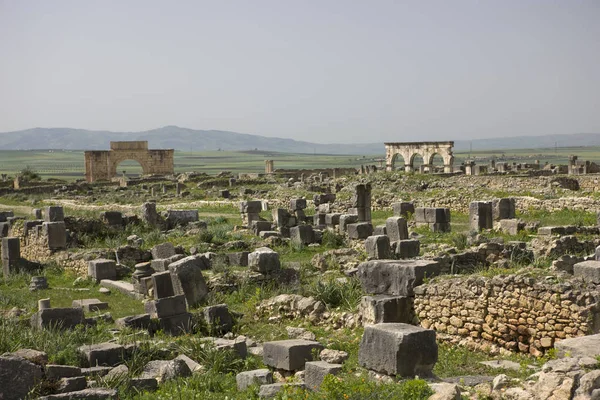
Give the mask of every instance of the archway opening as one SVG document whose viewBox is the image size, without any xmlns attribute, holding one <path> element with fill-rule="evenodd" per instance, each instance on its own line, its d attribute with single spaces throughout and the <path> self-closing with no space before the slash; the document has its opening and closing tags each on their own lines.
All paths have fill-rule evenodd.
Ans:
<svg viewBox="0 0 600 400">
<path fill-rule="evenodd" d="M 398 153 L 393 156 L 392 163 L 392 170 L 395 171 L 405 171 L 405 161 L 402 155 Z"/>
<path fill-rule="evenodd" d="M 417 172 L 421 172 L 422 167 L 425 163 L 422 156 L 420 154 L 416 153 L 412 155 L 410 164 L 412 167 L 412 171 Z"/>
<path fill-rule="evenodd" d="M 140 178 L 143 174 L 143 170 L 141 164 L 137 161 L 131 159 L 127 159 L 117 164 L 116 169 L 116 176 L 118 177 L 125 176 L 129 178 Z"/>
<path fill-rule="evenodd" d="M 430 163 L 432 169 L 431 173 L 443 173 L 444 171 L 444 160 L 443 158 L 440 154 L 436 153 L 432 155 Z"/>
</svg>

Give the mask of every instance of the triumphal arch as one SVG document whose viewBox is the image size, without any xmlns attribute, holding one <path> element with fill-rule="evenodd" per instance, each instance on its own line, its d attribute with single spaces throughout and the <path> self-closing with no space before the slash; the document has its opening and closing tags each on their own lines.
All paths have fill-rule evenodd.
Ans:
<svg viewBox="0 0 600 400">
<path fill-rule="evenodd" d="M 110 141 L 110 150 L 106 151 L 85 151 L 85 161 L 86 179 L 89 183 L 104 180 L 109 180 L 117 175 L 117 167 L 122 161 L 129 160 L 137 161 L 141 165 L 144 176 L 153 174 L 162 175 L 169 175 L 174 174 L 174 149 L 168 149 L 148 150 L 148 141 Z"/>
<path fill-rule="evenodd" d="M 444 142 L 397 142 L 385 143 L 386 155 L 386 170 L 391 171 L 395 169 L 395 164 L 398 158 L 402 156 L 403 164 L 399 166 L 407 172 L 414 171 L 414 161 L 416 156 L 421 156 L 423 161 L 422 172 L 433 172 L 433 160 L 435 155 L 439 155 L 443 160 L 445 174 L 453 172 L 454 157 L 452 151 L 454 144 L 453 140 Z"/>
</svg>

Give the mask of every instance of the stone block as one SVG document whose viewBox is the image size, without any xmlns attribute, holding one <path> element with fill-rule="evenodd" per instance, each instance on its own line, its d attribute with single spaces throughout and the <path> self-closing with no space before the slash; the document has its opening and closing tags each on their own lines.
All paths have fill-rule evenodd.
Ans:
<svg viewBox="0 0 600 400">
<path fill-rule="evenodd" d="M 248 351 L 246 343 L 245 337 L 240 337 L 235 339 L 231 339 L 218 338 L 214 340 L 213 344 L 217 350 L 229 350 L 234 352 L 238 354 L 242 358 L 246 358 Z"/>
<path fill-rule="evenodd" d="M 42 210 L 40 209 L 32 209 L 32 214 L 36 220 L 40 220 L 43 219 Z"/>
<path fill-rule="evenodd" d="M 131 283 L 123 281 L 112 280 L 106 279 L 100 280 L 100 285 L 107 288 L 112 289 L 118 290 L 122 293 L 135 298 L 140 298 L 140 294 L 135 292 L 135 288 Z"/>
<path fill-rule="evenodd" d="M 157 299 L 171 297 L 175 295 L 173 284 L 170 271 L 165 271 L 161 272 L 158 272 L 151 275 L 152 283 L 154 298 Z"/>
<path fill-rule="evenodd" d="M 359 264 L 357 275 L 365 292 L 371 294 L 384 294 L 398 296 L 412 296 L 414 287 L 422 284 L 425 277 L 430 278 L 441 274 L 441 266 L 438 262 L 430 260 L 373 260 Z"/>
<path fill-rule="evenodd" d="M 305 367 L 304 381 L 307 388 L 314 391 L 318 391 L 326 375 L 335 375 L 339 374 L 342 370 L 342 364 L 331 364 L 324 361 L 312 361 L 310 362 L 306 362 Z"/>
<path fill-rule="evenodd" d="M 189 256 L 172 263 L 168 266 L 171 275 L 174 291 L 176 295 L 182 294 L 185 295 L 187 302 L 190 307 L 194 307 L 204 300 L 208 293 L 208 288 L 202 273 L 202 267 L 204 263 L 201 256 Z"/>
<path fill-rule="evenodd" d="M 7 400 L 20 400 L 28 398 L 29 392 L 42 381 L 42 370 L 40 366 L 22 358 L 8 355 L 0 356 L 0 399 Z"/>
<path fill-rule="evenodd" d="M 272 215 L 274 223 L 275 223 L 278 228 L 284 227 L 288 227 L 290 226 L 289 221 L 290 223 L 291 214 L 285 209 L 281 208 L 277 208 L 272 211 Z"/>
<path fill-rule="evenodd" d="M 168 334 L 175 335 L 179 335 L 184 334 L 190 331 L 192 327 L 192 319 L 190 313 L 186 313 L 182 314 L 176 315 L 168 317 L 159 318 L 159 328 L 164 332 Z"/>
<path fill-rule="evenodd" d="M 340 221 L 340 218 L 342 214 L 338 213 L 329 213 L 325 215 L 325 225 L 328 227 L 332 228 L 339 225 Z"/>
<path fill-rule="evenodd" d="M 322 350 L 323 346 L 318 342 L 300 339 L 293 339 L 289 340 L 283 340 L 263 343 L 263 362 L 268 366 L 278 369 L 282 369 L 288 371 L 292 371 L 303 370 L 306 362 L 313 360 L 313 349 Z"/>
<path fill-rule="evenodd" d="M 390 241 L 396 241 L 408 239 L 408 227 L 406 219 L 402 217 L 391 217 L 386 220 L 386 232 L 389 237 Z"/>
<path fill-rule="evenodd" d="M 5 222 L 0 222 L 0 239 L 5 238 L 9 236 L 10 224 L 11 223 Z"/>
<path fill-rule="evenodd" d="M 591 261 L 585 261 L 574 264 L 573 269 L 574 276 L 582 279 L 586 282 L 594 284 L 600 284 L 600 261 L 589 260 Z"/>
<path fill-rule="evenodd" d="M 416 239 L 408 239 L 404 240 L 396 241 L 396 245 L 395 252 L 396 256 L 401 259 L 412 258 L 419 256 L 420 250 L 420 241 Z"/>
<path fill-rule="evenodd" d="M 253 270 L 261 273 L 266 274 L 274 272 L 279 271 L 281 267 L 280 261 L 278 253 L 267 247 L 263 247 L 257 249 L 253 252 L 249 254 L 248 258 L 248 262 L 249 268 Z"/>
<path fill-rule="evenodd" d="M 365 246 L 368 259 L 391 259 L 390 241 L 389 237 L 385 235 L 380 235 L 378 236 L 369 236 L 365 241 Z"/>
<path fill-rule="evenodd" d="M 492 200 L 492 215 L 494 221 L 499 221 L 505 219 L 514 219 L 516 215 L 516 207 L 514 198 L 502 198 Z"/>
<path fill-rule="evenodd" d="M 283 389 L 287 387 L 300 390 L 305 388 L 305 385 L 302 383 L 287 383 L 279 382 L 271 384 L 261 385 L 259 389 L 259 395 L 258 393 L 260 399 L 268 399 L 275 398 Z"/>
<path fill-rule="evenodd" d="M 138 315 L 128 316 L 117 319 L 115 322 L 116 327 L 122 329 L 122 328 L 147 329 L 151 324 L 151 319 L 149 314 L 140 314 Z"/>
<path fill-rule="evenodd" d="M 492 208 L 492 202 L 475 201 L 470 203 L 469 208 L 469 213 L 470 229 L 477 231 L 484 229 L 493 229 Z"/>
<path fill-rule="evenodd" d="M 167 259 L 177 254 L 176 253 L 175 248 L 173 244 L 169 242 L 165 242 L 154 246 L 151 250 L 153 260 L 163 259 Z"/>
<path fill-rule="evenodd" d="M 113 367 L 121 363 L 125 357 L 125 348 L 121 345 L 113 343 L 101 343 L 99 344 L 92 344 L 80 346 L 78 349 L 79 353 L 82 354 L 86 361 L 87 365 L 91 367 L 96 366 L 109 366 Z"/>
<path fill-rule="evenodd" d="M 45 222 L 64 222 L 64 211 L 62 206 L 50 206 L 45 208 Z"/>
<path fill-rule="evenodd" d="M 520 231 L 522 227 L 519 220 L 517 219 L 503 219 L 499 221 L 500 226 L 500 230 L 505 233 L 511 235 L 517 235 L 519 231 Z"/>
<path fill-rule="evenodd" d="M 450 223 L 431 223 L 430 225 L 429 223 L 430 230 L 435 233 L 446 233 L 451 232 L 451 227 Z"/>
<path fill-rule="evenodd" d="M 357 222 L 359 223 L 354 223 L 347 225 L 347 229 L 348 235 L 350 239 L 365 239 L 373 234 L 373 227 L 371 223 L 367 222 Z"/>
<path fill-rule="evenodd" d="M 290 200 L 290 207 L 292 211 L 294 211 L 303 210 L 307 208 L 307 201 L 308 200 L 299 198 L 300 199 L 294 199 Z"/>
<path fill-rule="evenodd" d="M 18 237 L 4 237 L 1 241 L 1 258 L 4 260 L 16 260 L 20 259 L 20 241 Z"/>
<path fill-rule="evenodd" d="M 73 393 L 83 390 L 87 389 L 87 381 L 85 377 L 81 376 L 75 377 L 69 377 L 61 378 L 58 382 L 58 387 L 57 392 L 71 395 Z"/>
<path fill-rule="evenodd" d="M 257 214 L 261 212 L 262 210 L 262 202 L 260 201 L 241 201 L 239 207 L 240 213 L 253 214 Z"/>
<path fill-rule="evenodd" d="M 570 338 L 559 341 L 556 342 L 554 346 L 560 358 L 567 357 L 579 358 L 588 357 L 594 358 L 600 356 L 600 333 L 592 335 Z"/>
<path fill-rule="evenodd" d="M 387 235 L 387 230 L 386 225 L 378 225 L 374 227 L 373 235 L 375 236 L 382 235 Z"/>
<path fill-rule="evenodd" d="M 60 250 L 66 248 L 66 242 L 67 236 L 66 231 L 66 227 L 64 222 L 44 222 L 42 225 L 45 235 L 47 235 L 48 244 L 48 248 L 52 250 Z"/>
<path fill-rule="evenodd" d="M 398 202 L 392 204 L 393 214 L 394 216 L 408 218 L 410 214 L 411 215 L 415 214 L 415 210 L 414 203 L 412 202 Z"/>
<path fill-rule="evenodd" d="M 450 212 L 450 208 L 425 208 L 425 221 L 429 223 L 450 223 L 451 221 Z"/>
<path fill-rule="evenodd" d="M 108 309 L 108 303 L 101 301 L 97 299 L 82 299 L 78 300 L 72 300 L 72 308 L 81 308 L 87 312 L 92 312 L 104 310 Z"/>
<path fill-rule="evenodd" d="M 342 232 L 346 232 L 347 230 L 347 226 L 350 224 L 357 223 L 358 221 L 358 216 L 354 214 L 342 214 L 341 216 L 340 214 L 339 231 Z"/>
<path fill-rule="evenodd" d="M 48 364 L 44 367 L 45 371 L 45 375 L 46 379 L 55 380 L 72 377 L 81 376 L 81 368 L 73 366 L 65 365 Z"/>
<path fill-rule="evenodd" d="M 326 214 L 324 213 L 317 213 L 313 215 L 313 225 L 321 227 L 326 225 Z"/>
<path fill-rule="evenodd" d="M 248 266 L 248 257 L 250 253 L 246 251 L 244 251 L 240 252 L 232 253 L 228 254 L 229 261 L 229 265 L 234 266 Z"/>
<path fill-rule="evenodd" d="M 104 279 L 115 280 L 117 277 L 116 265 L 115 261 L 107 259 L 97 259 L 88 261 L 88 276 L 93 278 L 98 282 Z"/>
<path fill-rule="evenodd" d="M 112 227 L 122 227 L 124 224 L 123 216 L 121 212 L 117 211 L 105 211 L 107 212 L 102 212 L 100 215 L 101 220 L 107 225 L 108 225 Z"/>
<path fill-rule="evenodd" d="M 260 385 L 264 385 L 273 383 L 273 376 L 271 371 L 267 369 L 256 369 L 258 370 L 244 371 L 236 375 L 236 379 L 237 387 L 238 391 L 244 391 L 249 387 L 255 384 Z"/>
<path fill-rule="evenodd" d="M 251 224 L 251 228 L 254 234 L 258 236 L 261 232 L 266 231 L 271 231 L 272 229 L 272 225 L 270 221 L 253 221 Z"/>
<path fill-rule="evenodd" d="M 177 295 L 175 296 L 168 297 L 147 301 L 144 306 L 146 312 L 153 318 L 164 318 L 182 314 L 187 312 L 187 305 L 185 295 Z"/>
<path fill-rule="evenodd" d="M 205 321 L 209 327 L 217 332 L 222 333 L 230 332 L 233 328 L 234 323 L 233 318 L 226 304 L 219 304 L 212 306 L 208 306 L 203 309 L 203 315 Z"/>
<path fill-rule="evenodd" d="M 12 211 L 1 211 L 0 214 L 0 222 L 8 222 L 8 219 L 14 217 L 14 212 Z"/>
<path fill-rule="evenodd" d="M 23 226 L 23 236 L 26 237 L 32 232 L 36 232 L 36 227 L 39 226 L 43 225 L 44 220 L 32 220 L 30 221 L 24 221 Z"/>
<path fill-rule="evenodd" d="M 403 323 L 412 324 L 415 315 L 414 306 L 414 297 L 402 296 L 374 295 L 375 296 L 363 296 L 359 308 L 359 314 L 362 318 L 363 324 L 393 323 Z"/>
<path fill-rule="evenodd" d="M 199 221 L 199 217 L 198 210 L 168 210 L 166 214 L 166 220 L 169 226 L 170 227 L 174 227 L 179 225 L 184 226 L 190 223 Z"/>
<path fill-rule="evenodd" d="M 290 228 L 290 238 L 293 243 L 300 245 L 307 245 L 315 242 L 315 237 L 313 227 L 309 225 L 300 225 Z"/>
<path fill-rule="evenodd" d="M 31 320 L 30 320 L 32 328 L 40 328 L 59 327 L 63 329 L 67 329 L 74 328 L 75 326 L 84 322 L 84 313 L 82 308 L 47 308 L 39 311 L 32 315 Z"/>
<path fill-rule="evenodd" d="M 417 376 L 430 376 L 438 357 L 438 347 L 436 341 L 436 335 L 434 331 L 407 324 L 397 323 L 381 323 L 379 324 L 366 326 L 359 348 L 359 364 L 368 369 L 380 373 L 393 376 L 412 377 Z"/>
</svg>

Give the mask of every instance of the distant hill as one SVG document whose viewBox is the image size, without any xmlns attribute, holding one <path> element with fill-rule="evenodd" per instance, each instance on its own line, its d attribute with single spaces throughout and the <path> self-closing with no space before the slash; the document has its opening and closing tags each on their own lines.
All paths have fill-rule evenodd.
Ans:
<svg viewBox="0 0 600 400">
<path fill-rule="evenodd" d="M 108 150 L 110 141 L 147 140 L 150 148 L 158 149 L 163 148 L 170 148 L 187 151 L 226 150 L 255 150 L 294 153 L 347 154 L 384 154 L 384 143 L 360 144 L 319 144 L 289 139 L 268 137 L 224 131 L 208 130 L 196 130 L 171 126 L 161 128 L 142 132 L 127 132 L 91 131 L 82 129 L 60 128 L 37 128 L 21 131 L 0 133 L 0 150 L 60 149 L 71 150 Z"/>
<path fill-rule="evenodd" d="M 108 150 L 110 141 L 137 140 L 148 140 L 150 148 L 170 148 L 187 151 L 228 150 L 232 151 L 254 150 L 293 153 L 344 154 L 358 154 L 363 155 L 384 154 L 384 143 L 350 144 L 320 144 L 290 139 L 268 137 L 224 131 L 210 130 L 196 130 L 172 126 L 167 126 L 162 128 L 141 132 L 121 132 L 95 131 L 67 128 L 36 128 L 20 131 L 0 133 L 0 150 L 27 150 L 50 149 L 81 150 Z M 470 140 L 455 140 L 455 151 L 468 151 L 470 147 L 475 150 L 532 149 L 562 147 L 600 146 L 600 134 L 588 133 L 536 136 L 523 136 Z"/>
</svg>

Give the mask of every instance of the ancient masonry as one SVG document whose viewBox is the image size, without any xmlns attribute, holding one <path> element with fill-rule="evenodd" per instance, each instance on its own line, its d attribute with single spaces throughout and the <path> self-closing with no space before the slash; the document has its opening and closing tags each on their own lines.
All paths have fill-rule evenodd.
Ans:
<svg viewBox="0 0 600 400">
<path fill-rule="evenodd" d="M 386 170 L 390 171 L 394 170 L 396 160 L 399 154 L 403 158 L 404 162 L 403 168 L 407 172 L 412 172 L 414 169 L 414 162 L 415 156 L 420 155 L 424 163 L 421 167 L 421 172 L 433 172 L 433 159 L 436 154 L 440 155 L 443 159 L 444 165 L 444 173 L 449 173 L 453 172 L 453 167 L 454 159 L 452 149 L 454 145 L 453 141 L 445 142 L 397 142 L 385 143 L 386 155 Z"/>
<path fill-rule="evenodd" d="M 142 168 L 144 175 L 154 174 L 161 175 L 169 175 L 174 173 L 174 149 L 148 150 L 148 141 L 119 141 L 117 142 L 110 142 L 110 150 L 106 151 L 85 151 L 85 158 L 86 180 L 91 183 L 103 180 L 110 180 L 117 175 L 117 167 L 122 161 L 129 160 L 133 160 L 139 162 Z"/>
</svg>

